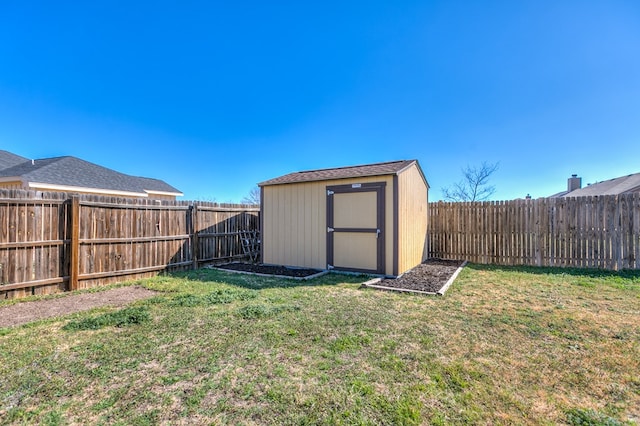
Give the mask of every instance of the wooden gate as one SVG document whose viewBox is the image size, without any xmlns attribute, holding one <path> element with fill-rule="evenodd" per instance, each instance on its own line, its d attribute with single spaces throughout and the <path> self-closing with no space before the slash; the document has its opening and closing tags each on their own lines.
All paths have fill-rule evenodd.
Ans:
<svg viewBox="0 0 640 426">
<path fill-rule="evenodd" d="M 385 245 L 385 182 L 327 186 L 327 269 L 334 269 L 338 270 L 384 274 Z"/>
</svg>

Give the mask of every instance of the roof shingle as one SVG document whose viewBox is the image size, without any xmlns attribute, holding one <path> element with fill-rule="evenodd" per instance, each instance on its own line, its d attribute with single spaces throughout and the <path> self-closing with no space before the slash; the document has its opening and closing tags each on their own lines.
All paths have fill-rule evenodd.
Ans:
<svg viewBox="0 0 640 426">
<path fill-rule="evenodd" d="M 415 163 L 422 174 L 417 160 L 402 160 L 397 161 L 335 168 L 333 168 L 303 171 L 291 173 L 259 183 L 258 186 L 263 186 L 284 184 L 308 182 L 339 179 L 346 179 L 350 178 L 389 175 L 394 175 L 399 173 L 408 167 Z"/>
<path fill-rule="evenodd" d="M 72 156 L 65 156 L 36 160 L 28 160 L 0 170 L 0 177 L 18 177 L 25 181 L 36 183 L 105 190 L 129 192 L 145 196 L 147 191 L 164 192 L 176 195 L 182 195 L 180 191 L 161 180 L 127 175 Z"/>
<path fill-rule="evenodd" d="M 0 150 L 0 171 L 7 168 L 12 167 L 21 163 L 28 161 L 28 159 L 24 157 L 19 156 L 8 151 Z"/>
<path fill-rule="evenodd" d="M 585 187 L 577 189 L 573 191 L 564 193 L 564 194 L 560 196 L 567 197 L 591 196 L 602 195 L 617 195 L 632 192 L 636 192 L 640 191 L 640 173 L 633 174 L 591 184 Z"/>
</svg>

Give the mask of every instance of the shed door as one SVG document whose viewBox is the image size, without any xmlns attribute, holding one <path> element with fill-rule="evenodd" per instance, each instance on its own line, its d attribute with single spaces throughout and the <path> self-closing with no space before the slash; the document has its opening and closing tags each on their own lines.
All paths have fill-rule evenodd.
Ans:
<svg viewBox="0 0 640 426">
<path fill-rule="evenodd" d="M 385 182 L 327 186 L 327 268 L 349 271 L 375 273 L 384 274 L 385 246 L 384 242 L 385 234 L 384 230 L 385 216 Z"/>
</svg>

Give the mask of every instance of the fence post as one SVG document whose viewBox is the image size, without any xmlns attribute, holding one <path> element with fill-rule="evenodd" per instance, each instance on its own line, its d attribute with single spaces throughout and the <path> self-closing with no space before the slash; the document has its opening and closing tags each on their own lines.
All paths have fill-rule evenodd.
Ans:
<svg viewBox="0 0 640 426">
<path fill-rule="evenodd" d="M 79 236 L 80 208 L 79 197 L 76 196 L 72 197 L 71 210 L 71 245 L 70 268 L 70 273 L 69 290 L 73 291 L 78 289 L 79 263 Z"/>
<path fill-rule="evenodd" d="M 198 230 L 198 219 L 197 204 L 190 205 L 191 223 L 191 228 L 189 231 L 191 235 L 191 241 L 192 245 L 191 249 L 193 265 L 192 266 L 193 270 L 198 268 L 199 251 Z"/>
</svg>

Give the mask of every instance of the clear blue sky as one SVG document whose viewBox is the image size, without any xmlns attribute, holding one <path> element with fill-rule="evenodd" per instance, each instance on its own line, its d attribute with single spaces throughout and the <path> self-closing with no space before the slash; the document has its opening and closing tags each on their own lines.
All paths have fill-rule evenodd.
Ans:
<svg viewBox="0 0 640 426">
<path fill-rule="evenodd" d="M 497 190 L 493 199 L 546 196 L 564 189 L 571 173 L 582 175 L 584 184 L 640 171 L 640 4 L 639 0 L 407 1 L 312 2 L 242 1 L 51 1 L 7 0 L 0 3 L 0 148 L 30 158 L 71 155 L 129 174 L 161 178 L 184 192 L 184 199 L 238 201 L 259 182 L 293 171 L 403 159 L 418 158 L 431 185 L 430 199 L 441 199 L 441 188 L 460 180 L 462 167 L 487 161 L 501 163 L 492 180 Z"/>
</svg>

